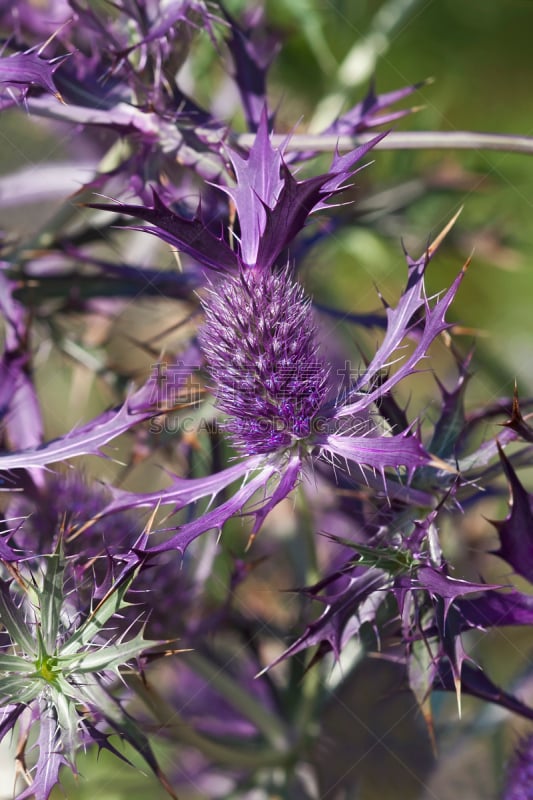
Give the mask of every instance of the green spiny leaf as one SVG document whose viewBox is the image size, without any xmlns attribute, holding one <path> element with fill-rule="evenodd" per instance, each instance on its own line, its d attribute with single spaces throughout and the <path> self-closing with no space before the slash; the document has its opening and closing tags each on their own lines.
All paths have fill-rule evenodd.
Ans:
<svg viewBox="0 0 533 800">
<path fill-rule="evenodd" d="M 17 674 L 26 674 L 35 672 L 35 663 L 16 655 L 2 654 L 0 657 L 0 672 L 9 672 Z"/>
<path fill-rule="evenodd" d="M 113 670 L 124 664 L 131 659 L 141 654 L 144 649 L 159 643 L 155 642 L 147 642 L 140 633 L 133 639 L 113 645 L 103 645 L 97 650 L 87 651 L 59 658 L 59 662 L 64 665 L 64 672 L 81 673 L 96 672 L 106 669 Z"/>
<path fill-rule="evenodd" d="M 27 655 L 37 657 L 38 653 L 37 643 L 26 623 L 23 618 L 22 613 L 15 603 L 10 593 L 9 585 L 6 581 L 0 580 L 0 622 L 3 624 L 11 638 L 13 643 L 18 645 Z"/>
<path fill-rule="evenodd" d="M 36 679 L 28 680 L 28 676 L 16 676 L 13 675 L 0 679 L 0 704 L 15 703 L 27 703 L 36 698 L 43 689 L 43 685 L 40 680 Z"/>
<path fill-rule="evenodd" d="M 42 588 L 39 599 L 41 614 L 41 626 L 43 642 L 46 651 L 49 655 L 55 651 L 60 622 L 61 609 L 64 598 L 64 560 L 60 554 L 45 556 L 46 566 Z"/>
<path fill-rule="evenodd" d="M 363 564 L 372 567 L 377 567 L 393 575 L 409 572 L 413 567 L 417 566 L 418 563 L 409 550 L 405 549 L 390 547 L 371 547 L 357 543 L 353 543 L 352 546 L 356 550 L 360 557 L 357 561 L 358 564 Z"/>
<path fill-rule="evenodd" d="M 51 698 L 56 711 L 57 721 L 61 734 L 61 740 L 65 753 L 73 757 L 79 742 L 79 715 L 76 709 L 74 700 L 64 692 L 61 684 L 67 682 L 60 678 L 56 686 L 51 687 Z"/>
<path fill-rule="evenodd" d="M 61 657 L 75 653 L 86 645 L 90 644 L 114 614 L 128 605 L 124 599 L 124 597 L 136 574 L 135 572 L 126 577 L 123 581 L 113 586 L 92 612 L 88 618 L 65 644 L 61 650 Z"/>
</svg>

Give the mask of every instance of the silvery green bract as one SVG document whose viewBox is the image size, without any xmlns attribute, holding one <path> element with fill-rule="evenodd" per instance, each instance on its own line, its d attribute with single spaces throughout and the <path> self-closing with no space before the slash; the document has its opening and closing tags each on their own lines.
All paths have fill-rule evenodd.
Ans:
<svg viewBox="0 0 533 800">
<path fill-rule="evenodd" d="M 108 740 L 108 735 L 113 732 L 128 742 L 142 755 L 152 770 L 163 779 L 147 738 L 115 695 L 122 668 L 140 658 L 143 652 L 155 643 L 144 640 L 143 632 L 115 631 L 117 616 L 128 605 L 125 596 L 135 576 L 133 570 L 124 570 L 99 601 L 94 601 L 90 609 L 82 611 L 79 607 L 79 589 L 69 577 L 69 565 L 60 552 L 40 558 L 31 570 L 20 565 L 11 565 L 12 579 L 2 579 L 0 585 L 0 617 L 4 627 L 0 665 L 1 734 L 3 738 L 18 722 L 19 738 L 18 761 L 28 786 L 16 796 L 20 799 L 30 797 L 45 800 L 59 779 L 60 767 L 65 766 L 76 772 L 76 752 L 94 743 L 120 755 Z M 36 727 L 39 731 L 35 742 L 28 752 L 26 745 Z"/>
</svg>

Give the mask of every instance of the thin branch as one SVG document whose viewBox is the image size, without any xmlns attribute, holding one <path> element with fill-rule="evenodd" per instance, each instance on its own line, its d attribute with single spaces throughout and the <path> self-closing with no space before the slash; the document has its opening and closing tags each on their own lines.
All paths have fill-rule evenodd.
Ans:
<svg viewBox="0 0 533 800">
<path fill-rule="evenodd" d="M 29 98 L 26 103 L 29 111 L 43 117 L 89 125 L 116 125 L 136 129 L 144 134 L 148 132 L 163 135 L 168 147 L 171 142 L 179 151 L 180 163 L 197 168 L 201 164 L 204 170 L 201 174 L 208 180 L 218 179 L 221 169 L 220 162 L 207 150 L 199 153 L 187 145 L 179 128 L 173 123 L 161 122 L 153 112 L 147 113 L 122 103 L 113 109 L 89 109 L 76 106 L 56 104 L 52 106 L 47 98 Z M 464 131 L 393 131 L 376 145 L 376 149 L 396 150 L 419 149 L 436 149 L 491 150 L 533 155 L 533 137 L 514 135 Z M 287 136 L 278 134 L 271 137 L 272 144 L 287 151 L 305 151 L 324 152 L 351 149 L 370 140 L 375 134 L 365 133 L 355 136 L 343 136 L 312 134 L 295 134 L 286 142 Z M 255 134 L 235 134 L 228 132 L 227 139 L 231 144 L 248 148 L 255 142 Z M 198 135 L 213 137 L 213 131 L 198 129 Z M 221 129 L 220 138 L 225 137 Z"/>
<path fill-rule="evenodd" d="M 376 149 L 393 150 L 427 149 L 466 150 L 486 150 L 533 155 L 533 137 L 503 134 L 463 131 L 446 131 L 440 132 L 426 131 L 402 132 L 390 133 L 376 145 Z M 295 134 L 286 143 L 286 135 L 273 135 L 271 139 L 272 145 L 279 148 L 285 144 L 284 151 L 304 151 L 327 152 L 335 149 L 344 150 L 351 149 L 372 139 L 374 134 L 365 133 L 357 136 L 344 136 Z M 255 140 L 255 134 L 239 134 L 232 140 L 235 144 L 246 148 L 251 147 Z"/>
</svg>

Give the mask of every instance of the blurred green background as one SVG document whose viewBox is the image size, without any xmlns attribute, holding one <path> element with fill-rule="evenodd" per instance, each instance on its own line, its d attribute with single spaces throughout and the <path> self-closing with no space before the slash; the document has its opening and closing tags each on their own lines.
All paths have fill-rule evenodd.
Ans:
<svg viewBox="0 0 533 800">
<path fill-rule="evenodd" d="M 533 393 L 533 158 L 509 153 L 444 151 L 374 152 L 374 165 L 356 178 L 363 207 L 373 195 L 384 199 L 383 216 L 360 218 L 359 225 L 320 251 L 308 270 L 309 288 L 326 295 L 333 306 L 353 310 L 376 308 L 375 282 L 390 300 L 396 296 L 405 274 L 400 238 L 416 256 L 461 205 L 465 208 L 427 274 L 432 292 L 446 287 L 470 254 L 473 261 L 449 317 L 474 332 L 455 339 L 463 351 L 476 344 L 468 403 L 487 402 L 510 392 L 516 377 L 521 397 Z M 345 110 L 361 98 L 369 75 L 375 74 L 378 93 L 429 78 L 435 79 L 415 94 L 413 103 L 424 108 L 396 124 L 396 130 L 472 130 L 533 136 L 531 33 L 533 29 L 533 4 L 527 0 L 458 0 L 377 2 L 268 2 L 269 17 L 291 34 L 271 74 L 283 121 L 302 115 L 302 128 L 328 121 L 327 112 L 340 102 Z M 375 749 L 361 766 L 364 775 L 357 798 L 416 798 L 500 798 L 504 760 L 527 726 L 517 718 L 475 701 L 468 702 L 460 723 L 453 700 L 436 695 L 433 706 L 436 713 L 438 761 L 436 768 L 410 772 L 392 753 Z M 470 653 L 486 665 L 493 679 L 517 688 L 521 697 L 533 702 L 532 670 L 533 632 L 505 629 L 470 642 Z M 479 510 L 454 531 L 443 531 L 445 545 L 453 541 L 455 558 L 496 545 L 493 529 L 480 518 Z M 510 579 L 501 562 L 489 556 L 477 556 L 477 564 L 488 580 Z M 412 387 L 414 405 L 427 403 L 431 385 L 422 381 Z M 359 709 L 370 684 L 354 685 L 351 708 Z M 364 717 L 378 731 L 379 704 Z M 502 517 L 505 511 L 501 506 L 483 509 L 488 517 Z M 345 737 L 350 738 L 350 723 L 345 723 Z"/>
<path fill-rule="evenodd" d="M 303 126 L 327 120 L 327 108 L 348 107 L 362 97 L 368 74 L 375 72 L 377 92 L 389 91 L 431 77 L 435 81 L 415 94 L 413 103 L 424 108 L 396 124 L 398 130 L 468 130 L 533 135 L 531 32 L 533 28 L 533 4 L 525 0 L 484 0 L 424 2 L 299 2 L 288 4 L 277 2 L 266 3 L 270 18 L 288 31 L 289 38 L 273 70 L 273 95 L 282 102 L 280 117 L 294 124 L 300 114 Z M 412 254 L 418 254 L 428 240 L 439 231 L 461 204 L 465 208 L 441 255 L 429 271 L 429 287 L 436 292 L 446 286 L 464 260 L 473 253 L 473 263 L 452 311 L 453 320 L 478 331 L 477 361 L 483 365 L 484 376 L 475 376 L 481 396 L 508 392 L 516 375 L 523 396 L 533 391 L 531 342 L 533 286 L 531 262 L 533 231 L 530 223 L 533 195 L 533 157 L 483 151 L 431 151 L 375 152 L 375 164 L 356 180 L 361 187 L 361 202 L 370 203 L 365 188 L 383 198 L 383 216 L 368 227 L 348 233 L 324 270 L 324 263 L 310 268 L 313 282 L 344 305 L 350 302 L 370 308 L 375 301 L 374 282 L 392 292 L 403 280 L 401 236 Z M 357 282 L 352 278 L 357 263 Z"/>
</svg>

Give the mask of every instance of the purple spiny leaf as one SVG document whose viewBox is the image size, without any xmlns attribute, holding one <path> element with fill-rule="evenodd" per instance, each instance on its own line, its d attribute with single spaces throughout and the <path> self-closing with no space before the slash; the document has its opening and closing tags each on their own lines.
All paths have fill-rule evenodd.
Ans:
<svg viewBox="0 0 533 800">
<path fill-rule="evenodd" d="M 197 0 L 171 0 L 162 7 L 158 7 L 149 31 L 140 41 L 122 51 L 121 55 L 129 53 L 137 47 L 163 38 L 169 35 L 175 35 L 175 27 L 181 22 L 196 26 L 194 19 L 197 15 L 202 24 L 197 26 L 208 30 L 213 37 L 212 20 L 217 19 L 209 12 L 206 3 Z"/>
<path fill-rule="evenodd" d="M 324 451 L 364 466 L 377 470 L 383 475 L 386 467 L 405 467 L 410 479 L 417 468 L 431 464 L 431 457 L 426 452 L 420 443 L 417 437 L 413 435 L 399 434 L 395 436 L 354 436 L 333 434 L 316 437 L 316 444 Z"/>
<path fill-rule="evenodd" d="M 533 442 L 533 430 L 524 418 L 521 412 L 518 394 L 518 390 L 515 384 L 513 399 L 512 412 L 511 418 L 503 424 L 514 431 L 518 436 L 521 439 L 528 442 Z"/>
<path fill-rule="evenodd" d="M 338 659 L 347 637 L 356 635 L 364 622 L 373 622 L 378 608 L 386 597 L 386 590 L 389 580 L 387 575 L 384 571 L 372 568 L 359 571 L 349 578 L 346 586 L 334 594 L 322 597 L 313 593 L 314 598 L 325 603 L 326 607 L 318 619 L 308 625 L 305 631 L 297 640 L 269 665 L 270 668 L 301 651 L 316 645 L 320 646 L 313 662 L 331 651 Z M 324 584 L 323 580 L 317 586 L 317 592 Z M 312 586 L 306 593 L 314 590 Z"/>
<path fill-rule="evenodd" d="M 418 588 L 426 590 L 434 600 L 442 600 L 444 604 L 443 624 L 445 624 L 448 611 L 454 602 L 465 595 L 478 592 L 484 592 L 493 589 L 503 588 L 498 585 L 492 585 L 484 583 L 476 583 L 452 578 L 442 572 L 442 570 L 429 566 L 422 566 L 417 570 L 415 582 L 411 584 L 412 588 Z"/>
<path fill-rule="evenodd" d="M 498 705 L 533 721 L 533 709 L 523 703 L 512 695 L 504 691 L 490 680 L 488 676 L 480 669 L 468 663 L 463 663 L 461 678 L 461 690 L 470 695 Z M 439 672 L 434 684 L 435 690 L 444 690 L 456 692 L 456 683 L 449 663 L 446 659 L 439 664 Z"/>
<path fill-rule="evenodd" d="M 329 208 L 326 200 L 344 190 L 347 181 L 356 171 L 355 164 L 367 154 L 386 134 L 380 134 L 369 142 L 342 156 L 336 153 L 329 172 L 300 182 L 296 181 L 286 165 L 282 162 L 281 171 L 284 184 L 277 203 L 266 216 L 266 224 L 257 247 L 257 262 L 263 270 L 271 267 L 281 253 L 285 250 L 296 235 L 304 226 L 310 214 Z"/>
<path fill-rule="evenodd" d="M 249 12 L 249 18 L 245 25 L 239 25 L 226 9 L 221 8 L 229 23 L 229 33 L 228 44 L 235 66 L 234 78 L 240 93 L 242 103 L 248 126 L 251 131 L 256 131 L 260 124 L 261 116 L 266 106 L 266 75 L 269 67 L 279 49 L 279 43 L 270 36 L 265 36 L 265 30 L 261 24 L 263 20 L 264 12 L 262 8 L 258 7 Z"/>
<path fill-rule="evenodd" d="M 466 424 L 466 418 L 464 404 L 464 399 L 470 376 L 468 369 L 471 359 L 471 353 L 464 361 L 458 360 L 459 377 L 453 389 L 449 391 L 437 380 L 442 397 L 442 404 L 439 418 L 435 425 L 433 435 L 428 448 L 440 458 L 451 458 L 457 455 L 458 446 Z"/>
<path fill-rule="evenodd" d="M 0 58 L 0 84 L 18 87 L 25 92 L 32 86 L 39 87 L 61 99 L 61 96 L 54 82 L 53 75 L 62 62 L 70 55 L 67 54 L 50 59 L 42 58 L 38 52 L 32 50 L 21 53 L 16 53 L 6 57 Z"/>
<path fill-rule="evenodd" d="M 493 552 L 508 562 L 515 571 L 529 581 L 533 583 L 533 505 L 530 494 L 526 492 L 518 478 L 509 460 L 500 447 L 500 457 L 503 468 L 509 483 L 510 495 L 510 512 L 505 520 L 493 522 L 498 531 L 500 539 L 500 548 Z"/>
<path fill-rule="evenodd" d="M 166 384 L 160 385 L 157 375 L 152 375 L 147 382 L 132 394 L 123 405 L 104 412 L 89 422 L 54 440 L 37 447 L 11 454 L 0 455 L 0 472 L 35 467 L 43 467 L 56 462 L 82 455 L 101 455 L 101 448 L 111 440 L 128 431 L 134 425 L 161 413 L 166 409 L 168 402 Z M 198 360 L 197 349 L 193 344 L 184 357 L 180 378 L 185 381 L 189 373 L 197 367 Z M 178 392 L 179 386 L 175 385 L 174 389 Z"/>
<path fill-rule="evenodd" d="M 241 233 L 241 261 L 248 266 L 257 265 L 260 270 L 268 270 L 304 226 L 310 213 L 329 207 L 325 201 L 343 190 L 346 182 L 354 173 L 356 164 L 386 134 L 381 134 L 369 142 L 344 155 L 335 155 L 328 173 L 297 182 L 282 159 L 282 149 L 272 147 L 268 131 L 268 123 L 264 112 L 253 144 L 246 159 L 233 150 L 228 151 L 236 173 L 237 187 L 220 187 L 233 198 L 237 209 Z"/>
<path fill-rule="evenodd" d="M 300 454 L 292 455 L 288 463 L 284 468 L 278 483 L 271 496 L 264 501 L 256 508 L 246 513 L 246 515 L 255 517 L 252 533 L 252 537 L 258 532 L 265 518 L 276 505 L 289 495 L 298 482 L 301 473 L 302 465 Z"/>
<path fill-rule="evenodd" d="M 22 703 L 18 703 L 7 705 L 0 709 L 0 741 L 2 741 L 6 734 L 14 728 L 15 724 L 22 713 L 25 709 L 26 705 Z"/>
<path fill-rule="evenodd" d="M 413 112 L 413 108 L 380 114 L 379 112 L 404 99 L 426 85 L 428 81 L 422 81 L 413 85 L 397 90 L 378 95 L 375 91 L 375 87 L 372 82 L 365 98 L 335 120 L 323 133 L 327 134 L 350 135 L 363 132 L 384 124 L 388 124 Z"/>
<path fill-rule="evenodd" d="M 440 243 L 455 221 L 457 215 L 450 222 L 418 261 L 412 261 L 408 256 L 409 274 L 407 286 L 396 308 L 387 308 L 387 332 L 381 345 L 355 389 L 360 389 L 365 385 L 372 385 L 382 371 L 388 368 L 394 361 L 394 354 L 405 339 L 413 330 L 413 316 L 425 305 L 426 311 L 421 330 L 416 329 L 417 343 L 412 353 L 405 358 L 395 372 L 375 388 L 363 393 L 361 398 L 338 409 L 337 417 L 344 417 L 356 413 L 378 399 L 383 394 L 391 390 L 397 382 L 414 372 L 416 366 L 427 354 L 427 350 L 436 337 L 450 326 L 445 320 L 445 314 L 454 298 L 465 273 L 465 266 L 444 295 L 430 309 L 424 294 L 424 275 L 426 267 Z"/>
<path fill-rule="evenodd" d="M 217 473 L 200 478 L 175 478 L 169 487 L 156 492 L 141 494 L 110 487 L 113 500 L 100 511 L 99 517 L 134 508 L 173 504 L 176 510 L 205 497 L 215 497 L 234 482 L 261 467 L 264 459 L 260 456 L 255 456 L 244 460 Z"/>
<path fill-rule="evenodd" d="M 282 156 L 281 150 L 273 147 L 270 141 L 266 112 L 264 109 L 254 142 L 246 158 L 242 156 L 236 151 L 230 149 L 229 154 L 235 173 L 237 184 L 233 187 L 221 187 L 233 200 L 237 209 L 241 231 L 241 258 L 244 264 L 252 266 L 258 262 L 259 249 L 261 245 L 269 211 L 273 210 L 285 188 L 286 176 L 281 177 Z"/>
<path fill-rule="evenodd" d="M 44 698 L 40 702 L 39 716 L 40 722 L 39 734 L 36 745 L 39 751 L 35 772 L 31 785 L 16 796 L 16 800 L 26 800 L 33 797 L 37 800 L 47 800 L 53 788 L 59 782 L 59 769 L 68 763 L 62 752 L 60 732 L 52 704 Z"/>
<path fill-rule="evenodd" d="M 202 264 L 214 270 L 232 272 L 237 269 L 238 261 L 236 255 L 221 238 L 214 235 L 209 231 L 207 224 L 198 216 L 191 219 L 187 219 L 175 213 L 164 204 L 155 190 L 152 190 L 153 196 L 153 207 L 131 205 L 118 202 L 114 204 L 107 204 L 97 203 L 89 204 L 90 208 L 112 211 L 129 215 L 146 221 L 153 225 L 153 228 L 138 228 L 143 231 L 156 235 L 164 241 L 196 259 Z"/>
<path fill-rule="evenodd" d="M 275 464 L 265 464 L 259 472 L 232 494 L 230 498 L 218 506 L 206 512 L 197 519 L 179 526 L 176 533 L 169 539 L 161 544 L 150 547 L 135 545 L 140 552 L 151 553 L 164 552 L 170 550 L 176 550 L 183 554 L 188 546 L 200 535 L 211 530 L 221 531 L 224 524 L 232 517 L 242 513 L 244 507 L 254 496 L 259 491 L 266 493 L 269 480 L 280 471 L 280 467 Z M 262 509 L 266 505 L 269 511 L 280 498 L 279 493 L 275 494 L 275 499 L 264 496 L 257 509 L 249 511 L 248 515 L 255 515 L 259 523 L 253 527 L 255 532 L 260 522 L 267 512 Z M 290 469 L 290 475 L 294 476 L 294 469 Z M 290 487 L 286 487 L 288 492 Z"/>
<path fill-rule="evenodd" d="M 491 590 L 484 592 L 481 596 L 473 598 L 459 598 L 454 605 L 463 618 L 465 630 L 474 628 L 485 629 L 508 626 L 523 625 L 533 625 L 533 597 L 516 590 L 501 592 Z"/>
</svg>

